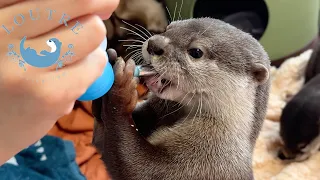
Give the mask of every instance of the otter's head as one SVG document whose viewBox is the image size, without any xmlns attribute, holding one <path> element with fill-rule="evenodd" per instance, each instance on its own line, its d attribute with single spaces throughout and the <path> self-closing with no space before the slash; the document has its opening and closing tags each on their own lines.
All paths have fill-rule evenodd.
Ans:
<svg viewBox="0 0 320 180">
<path fill-rule="evenodd" d="M 181 101 L 188 93 L 195 97 L 199 95 L 204 95 L 203 98 L 215 98 L 228 99 L 229 94 L 237 94 L 238 91 L 245 91 L 245 93 L 241 92 L 241 94 L 248 94 L 248 96 L 254 96 L 256 92 L 252 92 L 256 87 L 267 82 L 269 78 L 269 70 L 270 62 L 267 54 L 259 43 L 250 35 L 234 27 L 219 20 L 210 18 L 200 18 L 173 22 L 167 26 L 166 31 L 158 35 L 154 35 L 143 44 L 142 53 L 144 60 L 154 68 L 158 75 L 152 78 L 148 78 L 146 83 L 150 90 L 154 92 L 159 98 L 175 101 Z"/>
<path fill-rule="evenodd" d="M 318 151 L 320 147 L 320 121 L 319 102 L 319 98 L 307 99 L 303 94 L 299 94 L 291 100 L 287 104 L 284 108 L 282 114 L 280 118 L 280 134 L 283 146 L 278 153 L 278 157 L 283 160 L 292 161 L 303 161 L 307 159 L 312 155 Z"/>
</svg>

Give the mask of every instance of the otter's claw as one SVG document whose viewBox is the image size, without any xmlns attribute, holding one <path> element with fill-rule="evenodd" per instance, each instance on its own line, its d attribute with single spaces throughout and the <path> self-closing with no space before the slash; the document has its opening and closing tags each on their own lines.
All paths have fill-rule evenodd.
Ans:
<svg viewBox="0 0 320 180">
<path fill-rule="evenodd" d="M 113 67 L 115 75 L 115 81 L 113 86 L 108 94 L 109 98 L 112 102 L 113 106 L 119 110 L 124 111 L 123 113 L 132 113 L 136 105 L 138 98 L 138 93 L 136 89 L 138 83 L 136 78 L 134 78 L 135 62 L 131 59 L 129 59 L 126 63 L 122 58 L 118 58 L 115 63 L 114 67 Z"/>
<path fill-rule="evenodd" d="M 114 64 L 117 59 L 117 53 L 114 49 L 110 48 L 108 50 L 107 48 L 107 53 L 109 58 L 109 62 L 111 65 L 115 65 Z"/>
</svg>

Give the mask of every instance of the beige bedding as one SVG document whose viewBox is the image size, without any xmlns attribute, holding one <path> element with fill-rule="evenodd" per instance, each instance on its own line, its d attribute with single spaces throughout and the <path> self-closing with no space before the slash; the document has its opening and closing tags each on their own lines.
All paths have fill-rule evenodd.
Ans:
<svg viewBox="0 0 320 180">
<path fill-rule="evenodd" d="M 277 153 L 281 145 L 279 137 L 279 120 L 282 110 L 289 98 L 300 90 L 304 82 L 304 71 L 313 50 L 308 50 L 300 55 L 289 59 L 278 68 L 279 69 L 272 67 L 272 85 L 266 119 L 256 145 L 253 161 L 254 172 L 256 180 L 316 180 L 320 179 L 320 152 L 319 152 L 306 161 L 298 163 L 289 163 L 287 164 L 277 158 Z"/>
</svg>

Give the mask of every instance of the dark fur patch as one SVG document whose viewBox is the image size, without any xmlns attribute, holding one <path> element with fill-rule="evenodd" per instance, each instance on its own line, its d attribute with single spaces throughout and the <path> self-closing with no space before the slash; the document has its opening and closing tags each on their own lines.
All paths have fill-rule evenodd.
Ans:
<svg viewBox="0 0 320 180">
<path fill-rule="evenodd" d="M 320 73 L 320 41 L 318 41 L 316 46 L 313 49 L 313 51 L 307 66 L 305 76 L 305 83 L 307 83 L 315 76 Z"/>
<path fill-rule="evenodd" d="M 301 153 L 299 146 L 299 144 L 308 144 L 315 138 L 319 135 L 320 115 L 320 75 L 317 75 L 308 82 L 286 105 L 283 110 L 280 120 L 280 134 L 285 144 L 285 146 L 289 154 L 296 155 Z"/>
</svg>

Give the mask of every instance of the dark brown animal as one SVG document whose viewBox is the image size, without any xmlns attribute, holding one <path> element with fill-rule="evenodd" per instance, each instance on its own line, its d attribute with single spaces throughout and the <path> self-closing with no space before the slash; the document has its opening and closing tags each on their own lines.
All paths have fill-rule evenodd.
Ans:
<svg viewBox="0 0 320 180">
<path fill-rule="evenodd" d="M 309 82 L 312 78 L 319 74 L 320 74 L 320 41 L 318 41 L 316 45 L 313 49 L 313 51 L 306 68 L 305 77 L 305 84 Z"/>
<path fill-rule="evenodd" d="M 292 161 L 303 161 L 307 159 L 319 150 L 320 146 L 320 73 L 307 82 L 303 87 L 286 105 L 283 110 L 280 120 L 280 134 L 284 145 L 282 149 L 280 150 L 278 155 L 280 159 Z"/>
</svg>

